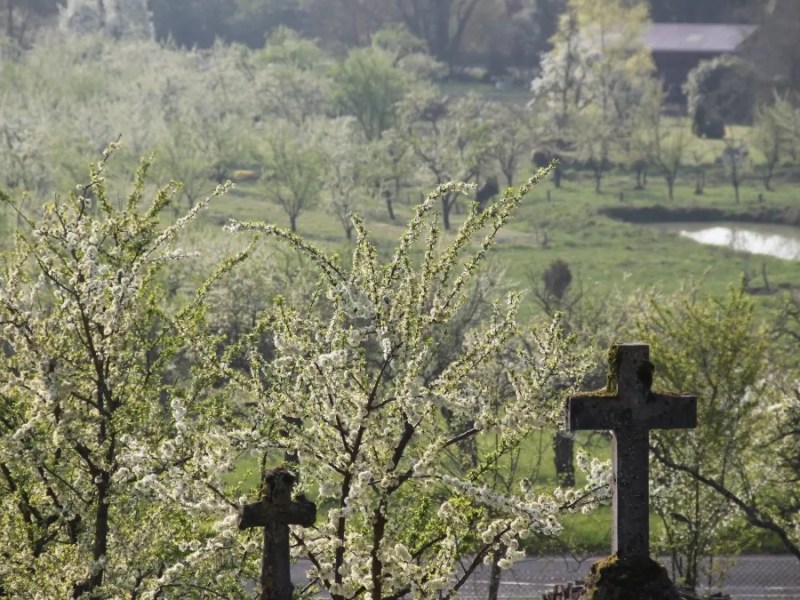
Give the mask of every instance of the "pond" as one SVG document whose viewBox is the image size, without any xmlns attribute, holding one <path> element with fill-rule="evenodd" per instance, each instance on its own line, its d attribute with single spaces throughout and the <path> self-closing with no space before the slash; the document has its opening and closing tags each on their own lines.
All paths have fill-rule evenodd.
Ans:
<svg viewBox="0 0 800 600">
<path fill-rule="evenodd" d="M 768 255 L 787 260 L 800 260 L 800 228 L 784 225 L 730 222 L 670 222 L 654 224 L 659 230 L 677 234 L 703 244 L 728 247 L 734 250 L 756 254 Z"/>
</svg>

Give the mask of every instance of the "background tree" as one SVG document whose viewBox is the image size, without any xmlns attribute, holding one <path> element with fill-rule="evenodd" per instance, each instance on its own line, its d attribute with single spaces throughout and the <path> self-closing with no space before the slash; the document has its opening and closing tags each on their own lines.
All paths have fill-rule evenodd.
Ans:
<svg viewBox="0 0 800 600">
<path fill-rule="evenodd" d="M 58 15 L 59 10 L 64 4 L 66 0 L 0 0 L 0 27 L 7 37 L 21 47 L 28 47 L 40 29 L 52 23 Z"/>
<path fill-rule="evenodd" d="M 748 22 L 751 15 L 751 9 L 757 4 L 751 0 L 706 0 L 700 4 L 691 0 L 649 0 L 652 19 L 657 22 L 697 23 L 725 23 Z"/>
<path fill-rule="evenodd" d="M 750 138 L 751 144 L 763 154 L 764 158 L 762 182 L 766 190 L 772 191 L 771 181 L 776 167 L 787 152 L 788 141 L 781 120 L 781 107 L 762 103 L 756 108 L 753 128 Z M 786 99 L 778 98 L 775 104 L 786 103 Z"/>
<path fill-rule="evenodd" d="M 345 114 L 354 116 L 361 127 L 367 140 L 377 140 L 382 133 L 393 125 L 396 117 L 397 104 L 409 91 L 410 79 L 407 73 L 396 65 L 397 56 L 374 46 L 350 50 L 346 59 L 333 71 L 334 95 L 338 108 Z"/>
<path fill-rule="evenodd" d="M 750 66 L 740 58 L 732 55 L 722 55 L 716 58 L 700 62 L 689 74 L 683 87 L 687 98 L 688 111 L 695 135 L 712 139 L 721 139 L 725 136 L 725 124 L 742 124 L 751 122 L 756 101 L 757 88 L 754 72 Z"/>
<path fill-rule="evenodd" d="M 450 66 L 457 62 L 467 28 L 478 4 L 478 0 L 393 0 L 395 5 L 404 23 L 413 34 L 426 42 L 430 53 L 437 59 Z"/>
<path fill-rule="evenodd" d="M 116 39 L 124 38 L 129 39 L 153 39 L 154 33 L 151 15 L 146 0 L 66 0 L 66 6 L 60 13 L 60 30 L 77 35 L 104 33 Z"/>
<path fill-rule="evenodd" d="M 682 470 L 673 469 L 676 463 L 734 490 L 757 486 L 751 461 L 759 452 L 758 433 L 765 424 L 761 396 L 766 364 L 766 334 L 753 317 L 753 304 L 740 286 L 730 290 L 725 298 L 701 299 L 692 291 L 671 299 L 651 295 L 642 307 L 636 324 L 641 339 L 651 345 L 653 353 L 661 362 L 656 365 L 656 382 L 666 388 L 689 390 L 698 396 L 698 421 L 703 426 L 691 432 L 677 431 L 651 432 L 651 447 L 656 460 L 652 478 L 656 488 L 652 495 L 654 507 L 664 526 L 664 538 L 659 542 L 673 555 L 673 569 L 684 583 L 694 589 L 706 577 L 713 581 L 713 573 L 705 572 L 703 558 L 736 551 L 736 511 L 728 500 Z"/>
<path fill-rule="evenodd" d="M 451 102 L 432 87 L 404 99 L 402 107 L 402 125 L 418 162 L 440 184 L 455 180 L 476 182 L 487 172 L 492 162 L 493 142 L 490 134 L 491 126 L 486 100 L 474 94 L 469 95 Z M 450 229 L 450 215 L 458 198 L 456 194 L 441 194 L 440 199 L 444 229 Z"/>
<path fill-rule="evenodd" d="M 259 187 L 267 198 L 277 203 L 288 216 L 291 231 L 297 231 L 297 220 L 301 213 L 318 202 L 322 188 L 325 170 L 325 157 L 319 145 L 320 124 L 308 122 L 301 126 L 296 126 L 289 123 L 276 121 L 270 127 L 271 134 L 260 141 L 261 146 L 258 150 L 263 167 L 264 173 Z"/>
<path fill-rule="evenodd" d="M 271 34 L 264 48 L 253 55 L 253 75 L 258 108 L 254 119 L 272 116 L 300 125 L 309 118 L 324 115 L 329 109 L 332 102 L 331 59 L 313 41 L 301 38 L 297 33 L 285 28 L 280 28 Z"/>
<path fill-rule="evenodd" d="M 324 155 L 327 167 L 322 187 L 322 200 L 327 210 L 333 214 L 343 227 L 347 240 L 351 242 L 354 225 L 353 214 L 363 212 L 368 196 L 375 190 L 370 185 L 370 155 L 365 150 L 364 139 L 355 121 L 348 117 L 341 117 L 327 124 L 321 138 L 321 149 Z"/>
<path fill-rule="evenodd" d="M 664 92 L 656 81 L 652 86 L 632 120 L 634 144 L 639 153 L 662 174 L 667 185 L 669 201 L 674 199 L 674 187 L 679 169 L 685 160 L 690 149 L 693 138 L 691 132 L 686 125 L 680 122 L 671 122 L 663 115 Z"/>
<path fill-rule="evenodd" d="M 200 47 L 205 48 L 210 47 L 221 34 L 225 19 L 231 14 L 230 5 L 222 0 L 149 0 L 149 6 L 152 11 L 156 38 L 161 42 L 173 40 L 177 45 L 188 48 Z"/>
<path fill-rule="evenodd" d="M 302 31 L 306 23 L 307 14 L 298 0 L 235 0 L 233 13 L 227 13 L 224 23 L 224 36 L 228 42 L 244 44 L 251 48 L 261 48 L 272 32 L 281 27 L 285 27 L 297 31 Z"/>
<path fill-rule="evenodd" d="M 800 5 L 790 0 L 776 0 L 772 2 L 761 3 L 760 12 L 756 21 L 759 26 L 747 43 L 744 49 L 746 58 L 754 64 L 756 74 L 762 86 L 768 90 L 774 89 L 780 93 L 800 93 L 800 51 L 794 41 L 800 33 Z"/>
<path fill-rule="evenodd" d="M 551 40 L 552 48 L 542 59 L 541 73 L 532 83 L 533 99 L 530 106 L 541 114 L 546 127 L 545 138 L 558 154 L 575 151 L 577 158 L 589 162 L 594 172 L 598 191 L 603 171 L 607 166 L 612 143 L 623 134 L 626 122 L 635 106 L 639 104 L 653 69 L 650 53 L 644 45 L 643 34 L 648 22 L 646 5 L 637 3 L 630 7 L 620 1 L 608 3 L 597 0 L 569 0 L 566 11 L 560 18 L 558 31 Z"/>
</svg>

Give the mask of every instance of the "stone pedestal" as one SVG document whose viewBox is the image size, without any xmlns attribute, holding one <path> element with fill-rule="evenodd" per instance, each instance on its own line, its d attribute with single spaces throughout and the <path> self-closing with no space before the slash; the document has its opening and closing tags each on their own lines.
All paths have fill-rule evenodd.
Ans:
<svg viewBox="0 0 800 600">
<path fill-rule="evenodd" d="M 615 554 L 594 564 L 585 581 L 585 588 L 579 600 L 680 600 L 679 592 L 671 581 L 665 568 L 650 558 L 638 557 L 625 558 Z"/>
</svg>

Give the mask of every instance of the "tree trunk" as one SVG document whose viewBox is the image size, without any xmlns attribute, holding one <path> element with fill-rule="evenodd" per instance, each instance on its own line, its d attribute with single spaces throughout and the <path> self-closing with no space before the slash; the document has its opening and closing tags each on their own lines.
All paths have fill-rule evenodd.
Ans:
<svg viewBox="0 0 800 600">
<path fill-rule="evenodd" d="M 13 15 L 14 8 L 14 4 L 13 0 L 8 0 L 7 7 L 6 6 L 7 14 L 6 32 L 9 39 L 14 39 L 14 13 Z"/>
<path fill-rule="evenodd" d="M 393 210 L 392 197 L 392 193 L 388 190 L 384 190 L 383 194 L 384 196 L 388 215 L 391 220 L 395 220 L 395 215 Z"/>
<path fill-rule="evenodd" d="M 498 549 L 492 552 L 492 557 L 487 600 L 498 600 L 502 574 L 502 570 L 499 566 L 499 560 L 504 555 L 506 548 L 503 544 Z"/>
<path fill-rule="evenodd" d="M 674 180 L 675 180 L 674 176 L 669 176 L 666 178 L 668 189 L 668 198 L 670 201 L 673 200 L 674 194 Z"/>
<path fill-rule="evenodd" d="M 457 197 L 453 194 L 447 194 L 446 196 L 442 196 L 442 225 L 446 230 L 450 230 L 450 212 L 453 208 Z"/>
<path fill-rule="evenodd" d="M 771 179 L 773 175 L 775 166 L 776 166 L 775 162 L 769 161 L 766 166 L 766 171 L 765 175 L 763 179 L 763 184 L 766 191 L 773 191 L 771 184 Z"/>
<path fill-rule="evenodd" d="M 295 214 L 291 214 L 289 215 L 290 219 L 290 228 L 293 233 L 297 233 L 297 227 L 296 223 L 297 215 Z"/>
<path fill-rule="evenodd" d="M 559 162 L 555 167 L 553 171 L 553 184 L 556 189 L 560 188 L 561 184 L 562 170 Z"/>
<path fill-rule="evenodd" d="M 697 195 L 702 195 L 704 191 L 705 175 L 704 171 L 697 171 L 696 178 L 696 182 L 694 194 Z"/>
<path fill-rule="evenodd" d="M 643 170 L 640 166 L 636 166 L 636 184 L 634 189 L 636 190 L 640 190 L 644 189 L 644 187 L 642 181 Z"/>
<path fill-rule="evenodd" d="M 107 557 L 107 551 L 109 527 L 109 505 L 107 500 L 110 484 L 110 476 L 108 472 L 104 471 L 97 477 L 101 480 L 97 484 L 97 512 L 94 525 L 94 536 L 92 552 L 92 557 L 97 567 L 91 575 L 81 583 L 73 586 L 73 598 L 77 599 L 81 597 L 94 598 L 92 592 L 103 584 L 104 568 L 99 566 L 99 562 Z"/>
</svg>

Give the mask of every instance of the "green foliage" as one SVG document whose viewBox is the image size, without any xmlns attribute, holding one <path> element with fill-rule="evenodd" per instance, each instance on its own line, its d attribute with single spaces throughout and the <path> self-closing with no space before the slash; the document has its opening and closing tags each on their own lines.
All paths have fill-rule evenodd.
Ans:
<svg viewBox="0 0 800 600">
<path fill-rule="evenodd" d="M 710 60 L 702 61 L 690 72 L 684 85 L 684 92 L 687 97 L 688 111 L 691 119 L 694 133 L 698 136 L 713 139 L 722 139 L 725 135 L 725 126 L 729 124 L 740 124 L 752 122 L 757 87 L 755 77 L 750 67 L 743 59 L 730 55 L 722 55 Z"/>
<path fill-rule="evenodd" d="M 570 157 L 593 170 L 597 192 L 601 192 L 601 180 L 609 166 L 612 153 L 628 128 L 628 122 L 645 94 L 653 71 L 652 60 L 643 40 L 648 21 L 646 5 L 639 3 L 630 8 L 619 0 L 608 2 L 597 0 L 570 0 L 559 20 L 558 30 L 551 40 L 552 48 L 542 59 L 540 74 L 532 83 L 533 98 L 530 104 L 542 118 L 539 129 L 539 141 L 545 148 Z"/>
<path fill-rule="evenodd" d="M 325 165 L 319 142 L 321 123 L 310 123 L 297 127 L 289 123 L 280 123 L 274 128 L 271 136 L 263 140 L 264 146 L 261 157 L 264 167 L 262 189 L 267 197 L 280 205 L 289 218 L 291 231 L 297 231 L 297 219 L 301 213 L 315 205 L 318 201 L 322 190 Z"/>
<path fill-rule="evenodd" d="M 456 590 L 489 552 L 500 549 L 504 569 L 522 556 L 520 537 L 532 531 L 555 535 L 561 497 L 551 498 L 524 484 L 505 490 L 492 489 L 484 480 L 497 460 L 515 448 L 533 427 L 559 419 L 563 394 L 585 369 L 585 356 L 573 353 L 570 339 L 562 334 L 556 319 L 525 335 L 515 322 L 519 295 L 493 300 L 485 319 L 468 321 L 461 331 L 463 311 L 471 305 L 468 293 L 499 233 L 542 172 L 518 189 L 511 189 L 480 213 L 473 209 L 450 243 L 442 244 L 434 208 L 442 195 L 467 191 L 463 184 L 443 184 L 416 209 L 394 252 L 383 261 L 359 218 L 355 220 L 357 239 L 348 265 L 292 233 L 267 224 L 232 222 L 228 229 L 257 231 L 287 244 L 314 264 L 320 276 L 318 289 L 300 304 L 279 298 L 259 319 L 252 333 L 271 332 L 275 356 L 267 361 L 245 343 L 233 352 L 250 357 L 250 376 L 221 368 L 223 373 L 246 391 L 256 405 L 252 420 L 258 433 L 253 450 L 264 457 L 279 449 L 298 456 L 297 468 L 304 489 L 317 491 L 317 501 L 333 506 L 314 528 L 297 531 L 298 553 L 313 558 L 312 577 L 337 600 L 355 595 L 378 599 L 409 593 L 426 595 Z M 473 437 L 495 434 L 498 442 L 457 472 L 445 457 Z M 470 555 L 466 574 L 456 574 L 457 560 Z M 502 379 L 507 393 L 497 396 L 496 379 Z M 424 517 L 427 527 L 408 529 Z M 220 371 L 219 362 L 203 368 Z"/>
<path fill-rule="evenodd" d="M 398 102 L 407 94 L 411 80 L 407 73 L 396 65 L 397 57 L 393 54 L 374 46 L 351 50 L 346 58 L 335 70 L 333 75 L 335 95 L 338 106 L 344 114 L 353 115 L 361 127 L 367 140 L 375 140 L 394 124 Z"/>
<path fill-rule="evenodd" d="M 230 43 L 242 43 L 254 49 L 264 46 L 266 36 L 279 27 L 300 28 L 304 25 L 305 13 L 297 0 L 178 0 L 149 0 L 149 5 L 152 10 L 156 36 L 159 41 L 170 41 L 187 48 L 206 48 L 212 46 L 218 38 Z"/>
<path fill-rule="evenodd" d="M 220 439 L 213 443 L 221 422 L 234 423 L 230 408 L 186 371 L 174 368 L 189 338 L 195 339 L 202 313 L 194 303 L 177 312 L 168 310 L 158 276 L 171 261 L 187 257 L 174 246 L 177 236 L 208 203 L 208 199 L 171 226 L 161 226 L 162 213 L 175 196 L 176 184 L 156 189 L 149 204 L 144 198 L 149 162 L 143 161 L 129 194 L 119 203 L 108 194 L 106 157 L 92 168 L 89 183 L 47 205 L 38 218 L 11 204 L 21 217 L 13 248 L 3 256 L 0 278 L 0 325 L 4 342 L 0 356 L 0 400 L 3 416 L 0 426 L 0 531 L 4 540 L 0 570 L 0 588 L 11 597 L 127 597 L 139 595 L 192 594 L 198 585 L 230 598 L 238 597 L 241 563 L 231 570 L 234 548 L 218 534 L 231 507 L 215 493 L 233 451 Z"/>
<path fill-rule="evenodd" d="M 652 475 L 656 488 L 652 495 L 655 509 L 664 524 L 664 536 L 658 543 L 674 557 L 673 566 L 684 584 L 694 587 L 711 574 L 704 572 L 704 557 L 736 551 L 736 510 L 728 500 L 687 474 L 664 465 L 672 463 L 686 465 L 725 486 L 737 489 L 751 485 L 754 463 L 764 426 L 764 405 L 760 398 L 765 374 L 767 341 L 764 329 L 754 320 L 754 306 L 741 287 L 731 289 L 726 298 L 698 299 L 696 290 L 691 290 L 671 299 L 653 295 L 647 298 L 636 324 L 640 338 L 651 345 L 652 356 L 659 358 L 656 367 L 656 385 L 667 389 L 693 393 L 698 396 L 698 429 L 650 432 L 657 462 Z"/>
</svg>

